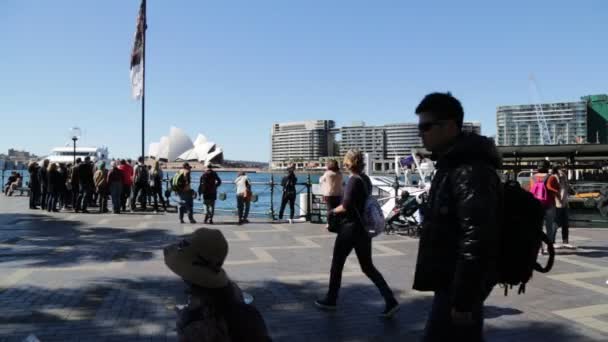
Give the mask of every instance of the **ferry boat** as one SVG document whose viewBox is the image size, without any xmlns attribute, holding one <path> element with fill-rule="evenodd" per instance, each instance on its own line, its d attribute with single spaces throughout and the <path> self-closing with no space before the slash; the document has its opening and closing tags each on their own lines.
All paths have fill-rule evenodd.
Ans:
<svg viewBox="0 0 608 342">
<path fill-rule="evenodd" d="M 66 146 L 67 147 L 57 147 L 52 149 L 51 154 L 45 157 L 41 158 L 42 160 L 47 159 L 53 163 L 64 163 L 66 164 L 74 162 L 74 158 L 78 158 L 83 159 L 88 156 L 94 164 L 99 161 L 103 161 L 107 163 L 109 159 L 108 147 L 76 147 L 75 151 L 74 148 Z"/>
</svg>

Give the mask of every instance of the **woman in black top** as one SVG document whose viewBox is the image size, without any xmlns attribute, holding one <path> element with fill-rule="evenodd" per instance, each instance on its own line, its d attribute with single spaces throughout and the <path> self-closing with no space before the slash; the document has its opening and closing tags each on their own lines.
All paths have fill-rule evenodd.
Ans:
<svg viewBox="0 0 608 342">
<path fill-rule="evenodd" d="M 204 172 L 200 178 L 199 192 L 199 196 L 202 195 L 203 197 L 205 208 L 205 217 L 204 222 L 206 223 L 213 224 L 213 221 L 215 209 L 215 203 L 217 199 L 217 188 L 223 183 L 217 173 L 213 170 L 213 166 L 209 163 L 207 166 L 207 170 Z"/>
<path fill-rule="evenodd" d="M 371 240 L 361 221 L 367 196 L 371 193 L 372 185 L 368 176 L 362 173 L 364 166 L 363 154 L 357 150 L 349 150 L 345 156 L 343 166 L 350 171 L 351 175 L 345 188 L 342 204 L 333 210 L 329 215 L 338 215 L 341 222 L 337 237 L 335 241 L 330 276 L 329 289 L 325 298 L 315 301 L 317 307 L 327 310 L 335 310 L 341 282 L 343 267 L 350 252 L 354 249 L 363 273 L 372 280 L 384 298 L 386 305 L 380 317 L 389 318 L 399 309 L 399 305 L 387 283 L 373 264 L 371 252 Z"/>
<path fill-rule="evenodd" d="M 282 199 L 279 214 L 279 220 L 283 220 L 284 211 L 287 204 L 289 202 L 290 210 L 290 216 L 289 223 L 293 223 L 295 207 L 296 190 L 297 178 L 294 173 L 295 165 L 292 165 L 287 169 L 288 173 L 282 180 L 281 183 L 283 190 Z"/>
</svg>

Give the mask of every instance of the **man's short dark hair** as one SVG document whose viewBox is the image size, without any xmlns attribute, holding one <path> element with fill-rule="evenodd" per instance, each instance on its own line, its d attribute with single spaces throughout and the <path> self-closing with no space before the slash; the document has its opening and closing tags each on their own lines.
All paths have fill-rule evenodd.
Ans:
<svg viewBox="0 0 608 342">
<path fill-rule="evenodd" d="M 548 173 L 549 169 L 550 171 L 551 166 L 550 162 L 546 160 L 544 160 L 539 163 L 537 170 L 542 173 Z"/>
<path fill-rule="evenodd" d="M 125 159 L 122 159 L 120 162 L 121 165 L 126 165 L 126 163 L 127 163 Z"/>
<path fill-rule="evenodd" d="M 443 93 L 436 92 L 426 95 L 417 107 L 415 113 L 418 115 L 422 113 L 430 113 L 439 120 L 454 120 L 457 124 L 458 128 L 462 130 L 464 115 L 463 108 L 459 100 L 452 96 L 451 92 Z"/>
<path fill-rule="evenodd" d="M 139 157 L 138 160 L 138 162 L 143 163 L 144 161 L 144 157 Z"/>
</svg>

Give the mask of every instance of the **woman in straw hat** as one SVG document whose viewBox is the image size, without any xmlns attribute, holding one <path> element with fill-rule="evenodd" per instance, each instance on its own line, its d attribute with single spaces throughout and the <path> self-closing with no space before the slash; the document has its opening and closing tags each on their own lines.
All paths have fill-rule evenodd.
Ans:
<svg viewBox="0 0 608 342">
<path fill-rule="evenodd" d="M 257 342 L 270 340 L 263 318 L 254 306 L 244 303 L 242 292 L 235 283 L 231 281 L 222 267 L 228 253 L 228 244 L 220 230 L 201 228 L 194 232 L 191 238 L 165 248 L 164 253 L 165 263 L 172 271 L 183 279 L 191 288 L 189 304 L 178 312 L 177 329 L 181 342 L 208 341 L 212 342 L 245 341 Z"/>
</svg>

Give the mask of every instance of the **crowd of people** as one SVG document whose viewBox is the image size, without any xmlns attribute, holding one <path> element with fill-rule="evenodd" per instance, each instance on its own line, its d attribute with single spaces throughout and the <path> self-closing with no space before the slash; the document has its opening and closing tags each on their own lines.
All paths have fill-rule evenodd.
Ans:
<svg viewBox="0 0 608 342">
<path fill-rule="evenodd" d="M 111 210 L 116 214 L 126 211 L 127 207 L 132 211 L 138 210 L 137 202 L 142 210 L 146 210 L 148 201 L 154 200 L 154 212 L 160 211 L 159 203 L 164 211 L 167 207 L 167 203 L 163 196 L 162 190 L 163 172 L 159 162 L 155 162 L 154 166 L 146 166 L 141 157 L 134 166 L 131 160 L 113 160 L 108 167 L 104 161 L 95 166 L 87 155 L 84 159 L 76 158 L 76 164 L 52 163 L 47 159 L 40 165 L 36 162 L 30 163 L 28 167 L 29 177 L 29 208 L 46 210 L 50 212 L 58 212 L 62 210 L 72 210 L 77 213 L 89 213 L 89 207 L 97 207 L 100 213 L 109 213 L 108 198 L 111 198 Z"/>
</svg>

